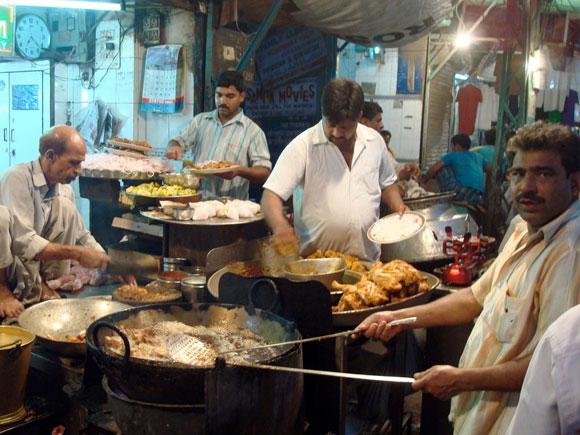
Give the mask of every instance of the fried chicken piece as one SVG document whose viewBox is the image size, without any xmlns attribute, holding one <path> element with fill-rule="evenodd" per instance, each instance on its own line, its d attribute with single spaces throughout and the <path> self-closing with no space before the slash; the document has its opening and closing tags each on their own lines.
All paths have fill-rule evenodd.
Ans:
<svg viewBox="0 0 580 435">
<path fill-rule="evenodd" d="M 396 302 L 405 298 L 428 290 L 427 278 L 411 265 L 401 260 L 394 260 L 385 264 L 378 262 L 372 265 L 369 271 L 363 274 L 361 280 L 355 284 L 341 284 L 333 281 L 332 289 L 344 291 L 341 299 L 333 311 L 338 312 L 348 310 L 356 310 L 385 304 L 391 302 Z"/>
</svg>

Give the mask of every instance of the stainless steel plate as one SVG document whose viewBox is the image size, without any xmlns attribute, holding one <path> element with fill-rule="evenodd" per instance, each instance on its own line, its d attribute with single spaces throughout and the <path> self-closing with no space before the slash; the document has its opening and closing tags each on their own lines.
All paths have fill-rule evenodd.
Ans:
<svg viewBox="0 0 580 435">
<path fill-rule="evenodd" d="M 238 220 L 234 220 L 226 218 L 220 218 L 216 217 L 205 220 L 193 221 L 195 220 L 188 220 L 182 221 L 173 219 L 170 217 L 164 218 L 162 213 L 155 211 L 140 211 L 141 215 L 153 220 L 166 223 L 182 225 L 205 226 L 239 225 L 262 221 L 264 218 L 262 213 L 250 218 L 241 218 Z"/>
</svg>

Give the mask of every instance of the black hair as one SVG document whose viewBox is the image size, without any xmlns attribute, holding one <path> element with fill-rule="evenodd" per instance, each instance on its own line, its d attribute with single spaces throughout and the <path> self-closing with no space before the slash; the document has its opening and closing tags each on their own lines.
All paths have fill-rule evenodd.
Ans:
<svg viewBox="0 0 580 435">
<path fill-rule="evenodd" d="M 325 87 L 322 97 L 322 116 L 332 123 L 338 123 L 345 120 L 358 120 L 363 108 L 364 98 L 364 94 L 360 85 L 352 80 L 344 79 L 334 79 Z"/>
<path fill-rule="evenodd" d="M 377 116 L 378 114 L 382 114 L 383 112 L 382 108 L 378 103 L 370 101 L 365 101 L 363 105 L 362 114 L 362 116 L 370 120 L 371 120 Z"/>
<path fill-rule="evenodd" d="M 469 149 L 471 145 L 471 141 L 468 135 L 464 134 L 459 134 L 452 137 L 451 142 L 452 144 L 456 144 L 458 145 L 462 148 L 466 150 L 468 150 Z"/>
<path fill-rule="evenodd" d="M 484 136 L 485 144 L 490 145 L 495 145 L 496 139 L 496 132 L 495 128 L 490 128 L 492 129 L 487 130 L 484 132 Z"/>
<path fill-rule="evenodd" d="M 510 140 L 509 144 L 512 151 L 517 152 L 518 150 L 527 151 L 552 151 L 559 154 L 567 175 L 574 173 L 580 170 L 580 138 L 571 131 L 569 127 L 556 124 L 548 124 L 540 121 L 530 125 L 522 127 Z"/>
<path fill-rule="evenodd" d="M 235 71 L 225 71 L 218 76 L 215 83 L 215 88 L 220 87 L 225 87 L 234 86 L 240 93 L 244 92 L 245 88 L 244 81 L 242 74 Z"/>
</svg>

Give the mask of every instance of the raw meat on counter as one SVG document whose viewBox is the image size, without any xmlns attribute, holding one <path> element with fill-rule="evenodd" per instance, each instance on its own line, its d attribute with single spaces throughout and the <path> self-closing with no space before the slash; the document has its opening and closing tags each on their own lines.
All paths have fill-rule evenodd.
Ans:
<svg viewBox="0 0 580 435">
<path fill-rule="evenodd" d="M 108 280 L 108 276 L 98 269 L 90 269 L 80 265 L 78 262 L 72 261 L 69 273 L 56 277 L 47 277 L 46 285 L 53 290 L 60 290 L 75 293 L 81 290 L 85 285 L 98 286 L 103 284 Z"/>
</svg>

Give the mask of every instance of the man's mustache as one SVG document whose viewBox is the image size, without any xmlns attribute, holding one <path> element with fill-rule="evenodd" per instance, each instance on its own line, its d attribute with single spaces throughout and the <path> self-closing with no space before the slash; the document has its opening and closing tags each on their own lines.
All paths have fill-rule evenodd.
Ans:
<svg viewBox="0 0 580 435">
<path fill-rule="evenodd" d="M 527 200 L 540 204 L 545 202 L 544 198 L 538 196 L 531 192 L 524 192 L 516 196 L 516 202 L 520 202 L 522 200 Z"/>
</svg>

